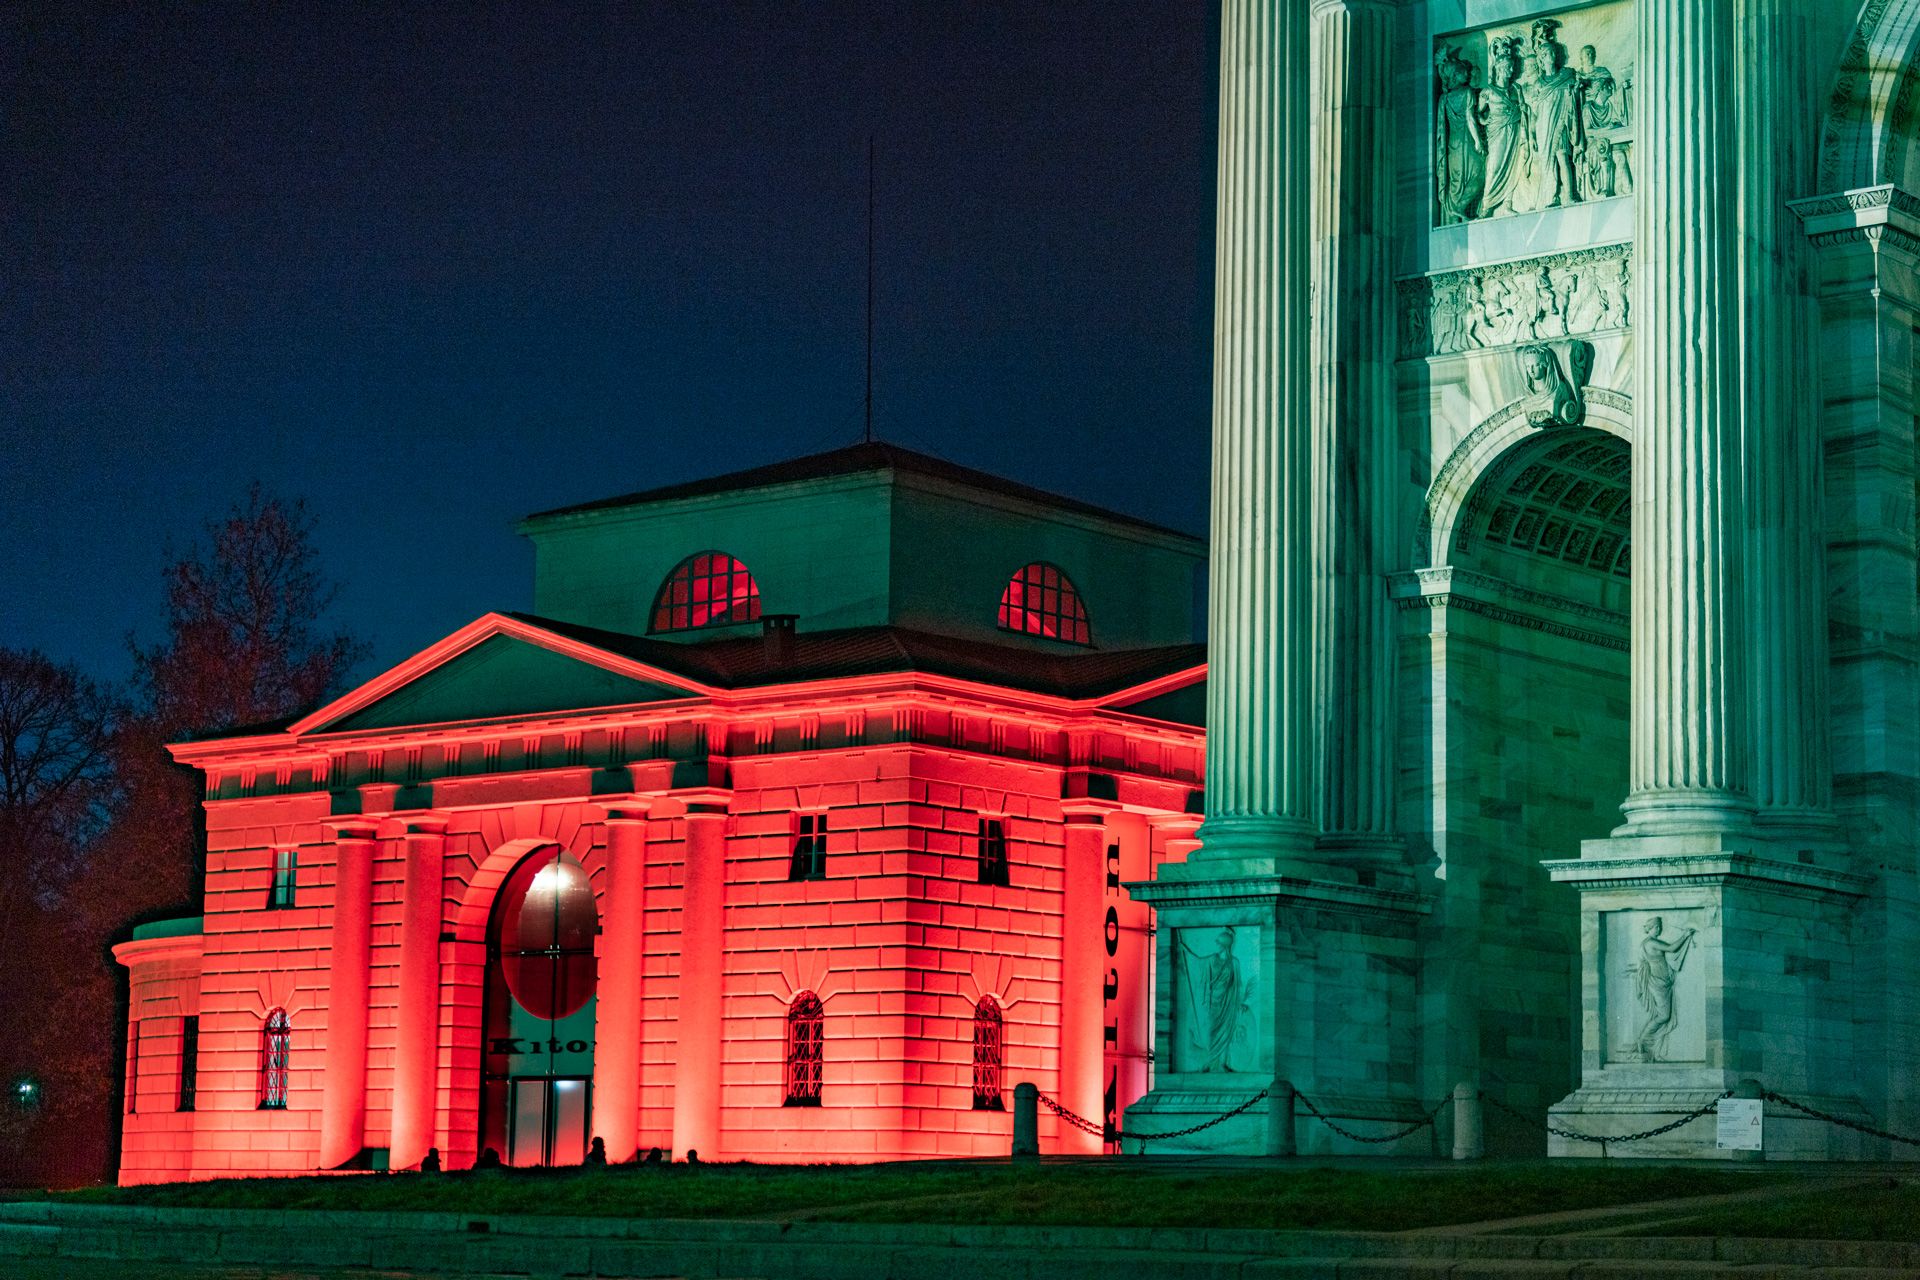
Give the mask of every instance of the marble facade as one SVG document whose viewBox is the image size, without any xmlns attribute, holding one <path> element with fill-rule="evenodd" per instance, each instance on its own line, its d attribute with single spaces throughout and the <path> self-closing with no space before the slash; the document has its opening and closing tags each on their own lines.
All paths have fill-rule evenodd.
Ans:
<svg viewBox="0 0 1920 1280">
<path fill-rule="evenodd" d="M 1462 1081 L 1534 1120 L 1486 1109 L 1489 1152 L 1597 1155 L 1600 1148 L 1544 1129 L 1622 1136 L 1665 1125 L 1746 1080 L 1839 1116 L 1920 1133 L 1920 573 L 1916 573 L 1914 328 L 1920 293 L 1920 0 L 1615 0 L 1577 7 L 1512 0 L 1223 0 L 1209 754 L 1201 847 L 1133 891 L 1158 911 L 1156 1087 L 1125 1116 L 1138 1134 L 1184 1129 L 1274 1084 L 1294 1087 L 1349 1130 L 1380 1134 L 1417 1119 Z M 1373 1152 L 1314 1119 L 1262 1105 L 1156 1150 Z M 1769 1158 L 1882 1158 L 1889 1144 L 1767 1104 Z M 1608 1154 L 1716 1158 L 1711 1116 Z M 1445 1118 L 1384 1148 L 1430 1155 L 1452 1142 Z"/>
</svg>

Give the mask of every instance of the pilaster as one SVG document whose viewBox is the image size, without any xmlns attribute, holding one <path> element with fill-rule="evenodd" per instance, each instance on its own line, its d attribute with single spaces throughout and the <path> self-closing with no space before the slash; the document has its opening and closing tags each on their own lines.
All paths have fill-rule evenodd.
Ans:
<svg viewBox="0 0 1920 1280">
<path fill-rule="evenodd" d="M 334 900 L 330 923 L 327 1024 L 324 1057 L 318 1166 L 323 1169 L 337 1169 L 358 1157 L 365 1144 L 368 1020 L 368 999 L 370 983 L 372 866 L 375 852 L 375 824 L 361 819 L 330 822 L 334 847 Z"/>
<path fill-rule="evenodd" d="M 416 1167 L 434 1144 L 438 1094 L 441 975 L 440 939 L 444 915 L 444 819 L 409 818 L 402 839 L 405 865 L 398 973 L 396 1042 L 389 1167 L 398 1171 Z"/>
<path fill-rule="evenodd" d="M 1058 1101 L 1077 1114 L 1092 1120 L 1103 1114 L 1101 986 L 1103 975 L 1101 936 L 1102 873 L 1106 840 L 1105 817 L 1110 805 L 1088 802 L 1065 802 L 1064 863 L 1061 928 Z M 1096 1155 L 1102 1151 L 1099 1137 L 1062 1125 L 1057 1148 L 1064 1153 Z"/>
<path fill-rule="evenodd" d="M 593 1133 L 604 1140 L 609 1163 L 624 1163 L 637 1153 L 640 1098 L 646 852 L 649 797 L 638 796 L 600 806 L 605 819 L 608 884 L 602 923 L 594 1056 Z"/>
<path fill-rule="evenodd" d="M 678 1013 L 675 1060 L 672 1145 L 678 1155 L 697 1149 L 709 1160 L 721 1157 L 720 1128 L 723 1017 L 724 927 L 723 917 L 730 793 L 705 791 L 686 799 Z"/>
</svg>

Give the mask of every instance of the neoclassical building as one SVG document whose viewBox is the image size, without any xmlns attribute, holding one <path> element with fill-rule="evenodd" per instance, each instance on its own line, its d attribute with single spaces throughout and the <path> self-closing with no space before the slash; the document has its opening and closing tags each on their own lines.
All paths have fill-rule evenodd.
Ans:
<svg viewBox="0 0 1920 1280">
<path fill-rule="evenodd" d="M 1155 1089 L 1126 1113 L 1127 1130 L 1162 1131 L 1217 1115 L 1274 1082 L 1288 1082 L 1357 1133 L 1415 1121 L 1458 1083 L 1516 1111 L 1486 1110 L 1490 1150 L 1541 1150 L 1545 1118 L 1573 1134 L 1624 1135 L 1668 1124 L 1744 1081 L 1856 1122 L 1920 1133 L 1920 895 L 1916 882 L 1916 655 L 1914 321 L 1920 204 L 1920 4 L 1909 0 L 1624 0 L 1575 6 L 1518 0 L 1224 0 L 1222 21 L 1208 772 L 1200 849 L 1132 890 L 1159 912 L 1160 979 Z M 1290 1127 L 1272 1100 L 1182 1145 L 1239 1152 L 1360 1149 L 1311 1119 Z M 1885 1142 L 1766 1103 L 1769 1156 L 1884 1156 Z M 1611 1154 L 1716 1155 L 1713 1115 Z M 1598 1154 L 1595 1143 L 1555 1136 L 1555 1154 Z M 1430 1151 L 1425 1129 L 1389 1149 Z"/>
<path fill-rule="evenodd" d="M 1030 1079 L 1111 1128 L 1147 1086 L 1152 1010 L 1148 911 L 1121 888 L 1191 847 L 1203 766 L 1204 655 L 1193 630 L 1202 549 L 1193 538 L 881 444 L 532 517 L 521 526 L 536 548 L 535 614 L 491 614 L 298 721 L 173 747 L 205 779 L 208 853 L 203 916 L 144 927 L 116 949 L 131 978 L 122 1181 L 415 1167 L 432 1147 L 456 1170 L 489 1147 L 513 1165 L 578 1163 L 596 1136 L 616 1162 L 653 1147 L 712 1160 L 855 1160 L 1006 1153 L 1013 1083 Z M 1100 1151 L 1102 1141 L 1048 1119 L 1042 1140 L 1053 1151 Z"/>
</svg>

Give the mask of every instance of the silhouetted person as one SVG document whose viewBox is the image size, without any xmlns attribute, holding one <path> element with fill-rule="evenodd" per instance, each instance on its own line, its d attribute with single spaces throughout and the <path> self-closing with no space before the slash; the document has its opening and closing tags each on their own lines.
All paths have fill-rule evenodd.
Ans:
<svg viewBox="0 0 1920 1280">
<path fill-rule="evenodd" d="M 590 1147 L 584 1158 L 584 1164 L 590 1166 L 604 1166 L 608 1164 L 608 1159 L 603 1138 L 597 1136 L 592 1139 Z"/>
<path fill-rule="evenodd" d="M 663 1163 L 664 1157 L 662 1149 L 655 1145 L 648 1152 L 643 1163 L 649 1166 L 657 1166 Z"/>
<path fill-rule="evenodd" d="M 497 1151 L 490 1146 L 483 1149 L 472 1166 L 475 1171 L 496 1171 L 502 1168 L 501 1160 Z"/>
<path fill-rule="evenodd" d="M 437 1147 L 430 1147 L 419 1166 L 419 1172 L 426 1174 L 437 1174 L 441 1172 L 442 1167 L 440 1154 Z"/>
<path fill-rule="evenodd" d="M 696 1149 L 689 1148 L 686 1154 L 685 1160 L 687 1165 L 692 1166 L 696 1166 L 700 1164 L 700 1160 Z"/>
</svg>

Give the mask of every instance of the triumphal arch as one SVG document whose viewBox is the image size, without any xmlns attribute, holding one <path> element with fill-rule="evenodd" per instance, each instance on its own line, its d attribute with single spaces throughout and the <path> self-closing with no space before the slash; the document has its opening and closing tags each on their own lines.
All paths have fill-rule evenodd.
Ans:
<svg viewBox="0 0 1920 1280">
<path fill-rule="evenodd" d="M 1375 1135 L 1413 1124 L 1460 1083 L 1484 1097 L 1488 1149 L 1599 1155 L 1579 1134 L 1624 1136 L 1663 1127 L 1744 1082 L 1865 1126 L 1920 1132 L 1920 889 L 1916 889 L 1917 659 L 1913 341 L 1920 247 L 1915 0 L 1617 0 L 1575 7 L 1520 0 L 1225 0 L 1222 20 L 1208 761 L 1202 847 L 1134 891 L 1158 910 L 1157 1079 L 1124 1128 L 1168 1133 L 1270 1092 L 1231 1120 L 1153 1149 L 1361 1151 L 1342 1131 L 1283 1110 L 1282 1096 L 1305 1097 L 1349 1134 Z M 1850 1159 L 1888 1154 L 1883 1139 L 1767 1101 L 1768 1156 Z M 1716 1155 L 1711 1113 L 1613 1154 Z M 1434 1133 L 1418 1128 L 1387 1150 L 1428 1151 Z"/>
</svg>

